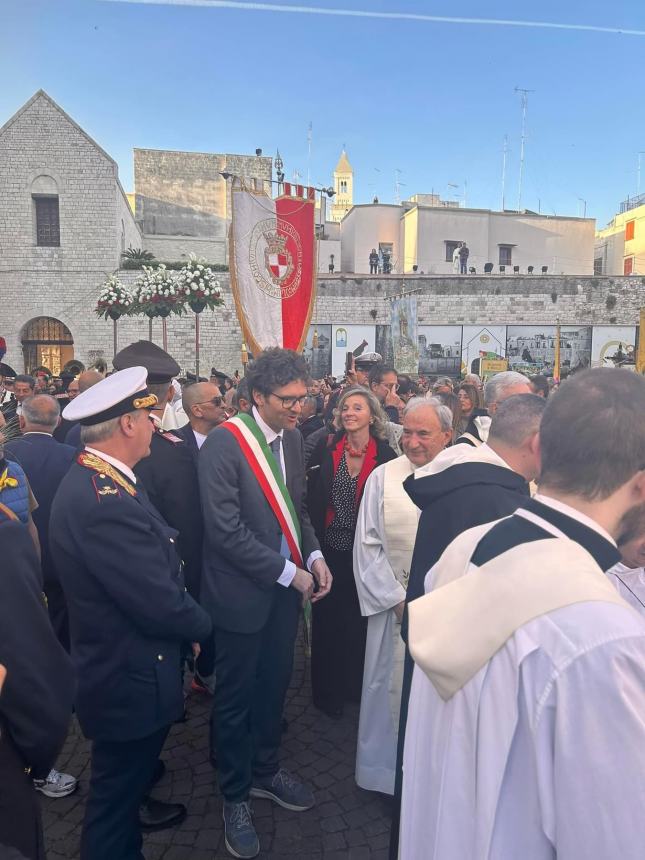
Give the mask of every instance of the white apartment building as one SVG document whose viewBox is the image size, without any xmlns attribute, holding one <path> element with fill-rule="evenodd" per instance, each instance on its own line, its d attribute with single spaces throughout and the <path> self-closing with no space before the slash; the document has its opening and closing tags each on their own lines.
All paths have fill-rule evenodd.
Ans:
<svg viewBox="0 0 645 860">
<path fill-rule="evenodd" d="M 518 212 L 446 207 L 419 203 L 414 198 L 399 205 L 371 204 L 354 206 L 341 221 L 342 272 L 369 273 L 369 255 L 372 249 L 390 252 L 393 273 L 454 274 L 453 253 L 459 242 L 465 242 L 469 248 L 468 267 L 479 274 L 489 271 L 493 273 L 550 274 L 569 274 L 588 275 L 593 274 L 595 219 L 542 215 L 528 211 Z"/>
</svg>

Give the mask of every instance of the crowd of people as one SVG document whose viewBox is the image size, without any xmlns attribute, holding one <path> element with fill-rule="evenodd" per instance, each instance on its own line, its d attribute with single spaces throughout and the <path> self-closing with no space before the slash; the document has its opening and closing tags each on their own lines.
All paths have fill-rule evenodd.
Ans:
<svg viewBox="0 0 645 860">
<path fill-rule="evenodd" d="M 28 860 L 45 858 L 37 792 L 56 799 L 75 791 L 77 778 L 54 767 L 74 711 L 91 749 L 91 773 L 81 838 L 81 860 L 142 860 L 142 831 L 175 826 L 186 816 L 185 806 L 158 801 L 150 793 L 164 772 L 163 747 L 172 724 L 184 718 L 186 691 L 213 698 L 209 756 L 217 772 L 227 851 L 236 858 L 252 858 L 260 852 L 251 799 L 265 798 L 296 814 L 316 805 L 313 787 L 281 765 L 280 748 L 296 639 L 302 627 L 310 652 L 312 702 L 323 719 L 339 720 L 351 703 L 359 706 L 355 778 L 361 788 L 393 797 L 390 858 L 452 860 L 643 857 L 645 745 L 645 379 L 625 370 L 595 369 L 574 374 L 555 390 L 546 379 L 508 371 L 487 379 L 412 376 L 399 373 L 374 352 L 356 357 L 343 378 L 311 379 L 304 357 L 288 350 L 266 349 L 239 375 L 212 370 L 209 378 L 183 375 L 176 360 L 153 343 L 139 340 L 114 355 L 113 370 L 98 366 L 67 380 L 25 375 L 0 379 L 0 675 L 0 847 Z"/>
</svg>

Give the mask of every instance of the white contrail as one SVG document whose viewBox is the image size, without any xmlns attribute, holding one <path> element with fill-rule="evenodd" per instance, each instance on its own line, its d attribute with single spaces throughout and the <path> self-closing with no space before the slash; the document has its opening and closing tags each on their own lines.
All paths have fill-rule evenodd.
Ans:
<svg viewBox="0 0 645 860">
<path fill-rule="evenodd" d="M 430 23 L 465 25 L 516 27 L 580 31 L 619 35 L 645 36 L 645 30 L 584 24 L 521 20 L 430 15 L 421 13 L 394 12 L 331 8 L 273 3 L 245 2 L 238 0 L 102 0 L 102 2 L 116 2 L 140 5 L 165 5 L 195 7 L 205 7 L 251 11 L 362 18 L 410 21 Z"/>
</svg>

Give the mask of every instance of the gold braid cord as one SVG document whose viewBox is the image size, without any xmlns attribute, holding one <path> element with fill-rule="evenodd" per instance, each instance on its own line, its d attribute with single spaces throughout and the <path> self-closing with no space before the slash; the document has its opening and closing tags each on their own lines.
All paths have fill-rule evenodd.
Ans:
<svg viewBox="0 0 645 860">
<path fill-rule="evenodd" d="M 109 477 L 129 494 L 132 496 L 136 496 L 136 488 L 114 467 L 94 454 L 87 452 L 79 454 L 78 460 L 79 464 L 85 467 L 105 475 Z"/>
</svg>

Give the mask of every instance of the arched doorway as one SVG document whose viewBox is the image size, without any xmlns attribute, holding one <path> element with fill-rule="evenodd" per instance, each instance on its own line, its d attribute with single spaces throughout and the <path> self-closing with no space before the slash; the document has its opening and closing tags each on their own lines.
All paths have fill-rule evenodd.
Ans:
<svg viewBox="0 0 645 860">
<path fill-rule="evenodd" d="M 45 367 L 55 376 L 59 375 L 64 366 L 74 358 L 73 338 L 68 328 L 57 319 L 48 317 L 39 317 L 31 320 L 23 328 L 21 339 L 23 350 L 25 372 L 30 373 L 38 367 Z"/>
</svg>

